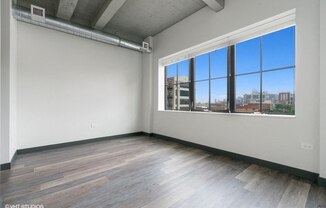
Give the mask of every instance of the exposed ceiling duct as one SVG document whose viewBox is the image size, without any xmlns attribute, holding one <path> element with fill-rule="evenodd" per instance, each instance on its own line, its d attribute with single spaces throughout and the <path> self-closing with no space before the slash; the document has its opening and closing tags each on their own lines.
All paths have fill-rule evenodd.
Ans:
<svg viewBox="0 0 326 208">
<path fill-rule="evenodd" d="M 87 28 L 83 28 L 78 25 L 73 24 L 62 20 L 46 16 L 44 23 L 38 21 L 32 20 L 30 11 L 24 9 L 17 6 L 13 8 L 13 16 L 16 20 L 43 27 L 63 32 L 81 37 L 101 42 L 122 47 L 134 50 L 141 52 L 151 52 L 143 49 L 142 45 L 126 40 L 124 40 L 116 36 L 112 35 L 99 31 Z"/>
</svg>

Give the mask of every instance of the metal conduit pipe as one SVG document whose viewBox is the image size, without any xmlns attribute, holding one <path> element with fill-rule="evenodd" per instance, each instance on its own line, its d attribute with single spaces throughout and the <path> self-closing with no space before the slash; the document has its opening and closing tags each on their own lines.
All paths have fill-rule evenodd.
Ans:
<svg viewBox="0 0 326 208">
<path fill-rule="evenodd" d="M 81 37 L 101 42 L 125 48 L 130 49 L 141 52 L 151 52 L 143 50 L 142 45 L 126 40 L 124 40 L 116 36 L 92 29 L 84 28 L 66 21 L 46 16 L 45 23 L 32 20 L 31 15 L 29 11 L 19 7 L 13 7 L 13 16 L 16 20 L 35 25 L 58 31 L 63 32 Z"/>
</svg>

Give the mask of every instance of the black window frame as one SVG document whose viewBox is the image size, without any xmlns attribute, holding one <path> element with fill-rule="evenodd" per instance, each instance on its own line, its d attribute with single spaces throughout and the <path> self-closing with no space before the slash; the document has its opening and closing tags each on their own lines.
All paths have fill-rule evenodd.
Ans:
<svg viewBox="0 0 326 208">
<path fill-rule="evenodd" d="M 259 74 L 260 79 L 259 104 L 259 111 L 258 113 L 262 114 L 275 115 L 271 113 L 267 113 L 263 112 L 263 74 L 265 73 L 284 70 L 293 69 L 294 77 L 295 75 L 296 65 L 292 65 L 269 69 L 263 69 L 263 55 L 262 40 L 265 35 L 257 37 L 260 38 L 260 67 L 258 71 L 243 73 L 236 74 L 236 45 L 240 43 L 238 43 L 223 48 L 227 48 L 227 76 L 223 77 L 211 78 L 211 57 L 210 52 L 207 53 L 209 58 L 209 75 L 208 79 L 199 80 L 195 80 L 195 57 L 189 59 L 189 82 L 184 82 L 189 84 L 189 111 L 195 111 L 206 112 L 201 110 L 197 110 L 195 107 L 195 83 L 198 82 L 208 81 L 209 87 L 209 95 L 208 112 L 222 112 L 226 113 L 247 114 L 253 114 L 258 112 L 236 112 L 236 77 L 254 74 Z M 227 110 L 211 110 L 211 80 L 224 79 L 227 79 Z M 166 89 L 167 84 L 166 83 L 167 78 L 166 73 L 167 66 L 165 66 L 164 72 L 165 78 L 164 82 L 165 88 L 165 110 L 170 110 L 167 109 L 166 98 L 167 94 Z M 292 26 L 275 31 L 276 32 L 293 27 L 296 31 L 296 25 Z M 295 115 L 295 111 L 294 109 L 294 114 L 285 114 L 287 113 L 277 114 L 278 115 Z M 295 109 L 295 105 L 295 91 L 294 93 L 293 101 Z M 178 81 L 174 85 L 178 86 L 180 84 Z M 179 78 L 178 73 L 178 67 L 177 70 L 177 79 Z M 177 111 L 181 111 L 180 110 L 177 106 Z M 295 35 L 293 39 L 296 39 Z M 295 77 L 294 78 L 295 83 Z"/>
</svg>

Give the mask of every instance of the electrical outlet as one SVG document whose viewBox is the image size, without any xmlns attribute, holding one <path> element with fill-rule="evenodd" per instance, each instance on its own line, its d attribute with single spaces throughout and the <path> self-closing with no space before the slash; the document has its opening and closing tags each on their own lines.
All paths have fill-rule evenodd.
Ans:
<svg viewBox="0 0 326 208">
<path fill-rule="evenodd" d="M 97 126 L 95 124 L 91 124 L 90 127 L 91 128 L 93 129 Z"/>
<path fill-rule="evenodd" d="M 313 150 L 313 144 L 303 143 L 301 143 L 301 148 L 304 149 L 309 150 Z"/>
</svg>

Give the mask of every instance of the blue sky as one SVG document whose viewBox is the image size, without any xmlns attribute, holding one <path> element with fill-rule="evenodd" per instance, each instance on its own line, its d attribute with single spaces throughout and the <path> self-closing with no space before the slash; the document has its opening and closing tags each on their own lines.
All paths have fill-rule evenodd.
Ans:
<svg viewBox="0 0 326 208">
<path fill-rule="evenodd" d="M 295 66 L 295 27 L 290 27 L 264 36 L 239 43 L 236 46 L 236 74 L 255 72 L 260 70 L 260 61 L 262 60 L 262 69 L 267 70 L 291 66 Z M 211 70 L 211 78 L 218 78 L 225 77 L 227 73 L 227 49 L 223 48 L 216 51 L 195 57 L 195 81 L 203 80 L 209 78 L 209 66 Z M 263 91 L 276 94 L 288 91 L 294 94 L 294 67 L 290 69 L 263 73 Z M 236 77 L 236 96 L 241 96 L 254 90 L 260 90 L 260 75 L 259 74 L 244 75 Z M 218 79 L 211 82 L 211 99 L 213 103 L 216 100 L 221 101 L 226 98 L 226 79 Z M 172 77 L 177 76 L 177 67 L 179 76 L 189 76 L 189 59 L 175 64 L 168 66 L 167 77 Z M 208 86 L 208 81 L 203 81 L 195 84 L 197 102 L 207 102 L 209 97 Z M 262 49 L 262 58 L 260 53 L 260 46 Z"/>
</svg>

